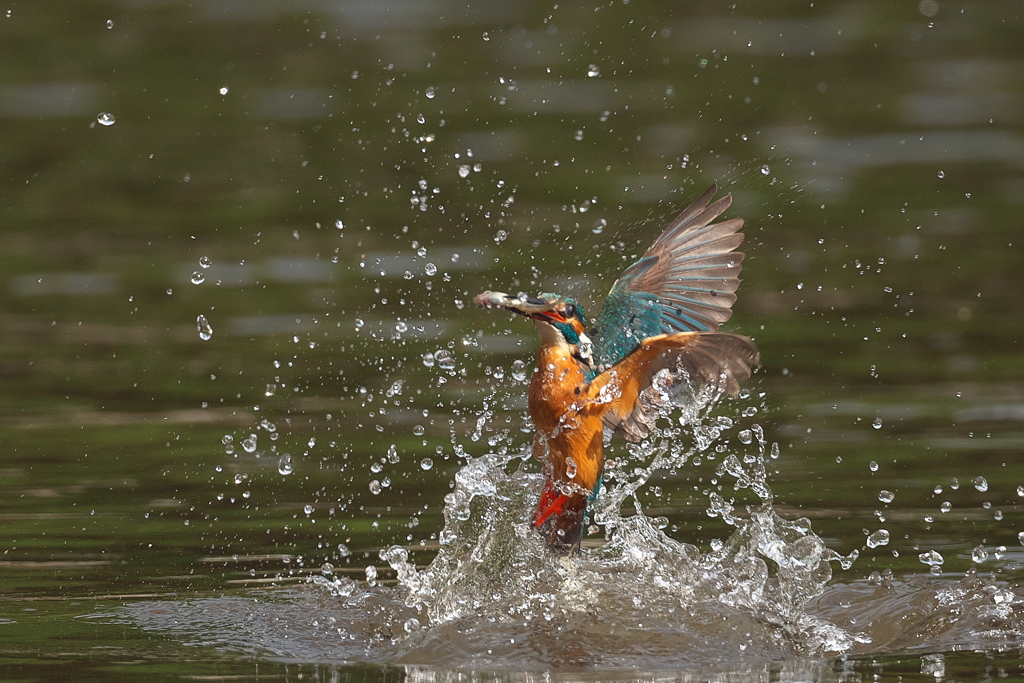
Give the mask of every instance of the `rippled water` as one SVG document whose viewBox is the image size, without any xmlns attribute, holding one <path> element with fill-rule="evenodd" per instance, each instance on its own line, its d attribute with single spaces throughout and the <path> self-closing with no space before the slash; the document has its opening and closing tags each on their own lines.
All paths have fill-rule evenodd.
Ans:
<svg viewBox="0 0 1024 683">
<path fill-rule="evenodd" d="M 597 679 L 700 680 L 984 680 L 1020 677 L 1020 583 L 1024 576 L 1024 409 L 1022 219 L 1024 136 L 1020 11 L 1007 2 L 662 3 L 460 5 L 446 0 L 300 3 L 93 3 L 77 6 L 42 0 L 0 8 L 0 509 L 0 678 L 101 680 L 232 676 L 311 680 Z M 547 555 L 524 525 L 539 468 L 523 455 L 531 437 L 524 396 L 536 341 L 530 326 L 466 306 L 478 291 L 562 291 L 594 313 L 615 276 L 653 240 L 667 220 L 713 182 L 735 198 L 729 215 L 746 219 L 744 279 L 729 330 L 755 337 L 765 363 L 744 396 L 670 418 L 648 444 L 609 446 L 609 478 L 581 557 L 561 562 Z"/>
</svg>

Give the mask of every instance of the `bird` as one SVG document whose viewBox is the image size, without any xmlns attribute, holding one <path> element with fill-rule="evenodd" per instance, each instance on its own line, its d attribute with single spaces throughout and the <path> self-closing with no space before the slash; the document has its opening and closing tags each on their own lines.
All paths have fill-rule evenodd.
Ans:
<svg viewBox="0 0 1024 683">
<path fill-rule="evenodd" d="M 671 222 L 640 259 L 625 269 L 612 286 L 590 331 L 582 306 L 572 298 L 551 293 L 513 295 L 487 290 L 473 298 L 476 306 L 501 309 L 532 319 L 540 336 L 540 346 L 529 389 L 528 407 L 535 429 L 531 455 L 544 463 L 544 483 L 531 523 L 554 552 L 561 555 L 579 554 L 587 512 L 602 486 L 606 434 L 619 435 L 634 443 L 647 437 L 666 408 L 667 391 L 683 386 L 694 392 L 705 387 L 735 395 L 760 361 L 758 348 L 749 337 L 716 331 L 731 316 L 744 254 L 736 250 L 743 240 L 742 218 L 713 223 L 732 204 L 731 194 L 712 202 L 718 187 L 714 185 Z"/>
</svg>

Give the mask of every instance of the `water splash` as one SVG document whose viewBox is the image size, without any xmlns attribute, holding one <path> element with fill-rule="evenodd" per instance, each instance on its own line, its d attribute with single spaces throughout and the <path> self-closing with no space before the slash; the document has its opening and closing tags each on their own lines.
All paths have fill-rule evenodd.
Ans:
<svg viewBox="0 0 1024 683">
<path fill-rule="evenodd" d="M 774 452 L 757 423 L 736 436 L 748 451 L 727 453 L 716 469 L 716 477 L 731 481 L 737 492 L 749 489 L 758 500 L 741 511 L 717 489 L 707 491 L 707 513 L 734 528 L 730 536 L 707 551 L 672 538 L 663 531 L 665 521 L 645 515 L 639 492 L 656 472 L 678 469 L 699 454 L 718 453 L 736 422 L 731 418 L 710 415 L 718 397 L 703 393 L 672 426 L 655 431 L 651 439 L 627 449 L 627 455 L 609 463 L 607 484 L 597 501 L 592 521 L 604 530 L 605 542 L 573 558 L 556 559 L 527 523 L 544 479 L 528 469 L 530 454 L 527 450 L 470 458 L 456 476 L 453 491 L 446 496 L 439 552 L 429 567 L 416 568 L 404 547 L 394 546 L 379 553 L 397 574 L 401 601 L 416 612 L 416 633 L 486 624 L 528 634 L 540 630 L 572 631 L 581 641 L 617 634 L 617 655 L 605 648 L 600 656 L 631 660 L 646 648 L 653 634 L 682 653 L 710 637 L 719 651 L 766 654 L 843 652 L 868 637 L 806 613 L 807 603 L 821 594 L 832 577 L 832 562 L 848 568 L 857 552 L 845 558 L 827 547 L 806 519 L 786 520 L 774 511 L 764 463 Z M 683 440 L 684 426 L 694 424 L 700 437 Z M 436 636 L 420 634 L 417 641 L 428 641 Z"/>
</svg>

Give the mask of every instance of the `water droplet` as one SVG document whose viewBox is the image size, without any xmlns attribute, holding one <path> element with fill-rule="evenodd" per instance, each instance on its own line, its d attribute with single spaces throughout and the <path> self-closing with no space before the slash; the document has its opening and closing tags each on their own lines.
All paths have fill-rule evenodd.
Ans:
<svg viewBox="0 0 1024 683">
<path fill-rule="evenodd" d="M 212 265 L 212 260 L 207 256 L 201 256 L 199 259 L 199 264 L 201 268 L 206 269 L 210 268 Z"/>
<path fill-rule="evenodd" d="M 980 492 L 986 492 L 989 487 L 988 483 L 985 477 L 979 476 L 972 480 L 972 485 L 973 483 L 975 489 Z"/>
<path fill-rule="evenodd" d="M 242 440 L 241 444 L 244 450 L 248 453 L 252 453 L 256 451 L 258 443 L 258 438 L 256 434 L 250 434 L 248 437 Z"/>
<path fill-rule="evenodd" d="M 273 383 L 267 383 L 265 390 L 265 396 L 268 397 L 273 396 L 277 389 L 277 385 Z"/>
<path fill-rule="evenodd" d="M 940 506 L 940 510 L 942 513 L 946 513 L 950 512 L 952 508 L 952 504 L 948 501 L 943 501 Z"/>
<path fill-rule="evenodd" d="M 292 455 L 288 453 L 284 453 L 280 458 L 278 464 L 278 472 L 282 475 L 286 476 L 291 474 L 293 471 Z"/>
<path fill-rule="evenodd" d="M 1018 533 L 1018 540 L 1021 545 L 1024 546 L 1024 531 Z"/>
<path fill-rule="evenodd" d="M 428 368 L 434 367 L 435 363 L 435 358 L 433 353 L 428 352 L 422 355 L 422 359 L 423 365 Z"/>
<path fill-rule="evenodd" d="M 420 124 L 424 124 L 426 119 L 424 115 L 422 114 L 418 114 L 416 118 L 416 121 Z"/>
<path fill-rule="evenodd" d="M 877 430 L 880 429 L 883 425 L 883 421 L 880 417 L 876 417 L 872 423 L 872 427 Z"/>
<path fill-rule="evenodd" d="M 577 141 L 581 141 L 584 137 L 584 131 L 581 129 L 579 129 L 575 131 L 574 135 L 574 139 Z"/>
<path fill-rule="evenodd" d="M 350 549 L 343 543 L 339 543 L 337 547 L 337 551 L 340 558 L 348 557 L 351 553 Z"/>
<path fill-rule="evenodd" d="M 511 376 L 517 381 L 524 381 L 526 378 L 526 365 L 524 361 L 520 360 L 516 360 L 512 362 Z M 1024 487 L 1019 487 L 1023 490 L 1024 490 Z"/>
<path fill-rule="evenodd" d="M 194 271 L 191 277 L 191 283 L 197 285 L 202 284 L 205 280 L 205 275 L 200 271 Z"/>
<path fill-rule="evenodd" d="M 310 504 L 306 504 L 303 509 L 305 514 L 307 515 L 311 515 L 314 511 L 315 510 L 314 506 Z"/>
<path fill-rule="evenodd" d="M 869 462 L 869 470 L 872 472 L 877 472 L 879 469 L 879 464 L 875 461 L 873 460 Z"/>
<path fill-rule="evenodd" d="M 866 540 L 866 545 L 870 548 L 875 548 L 887 545 L 890 540 L 890 533 L 885 529 L 879 529 L 868 536 Z"/>
<path fill-rule="evenodd" d="M 881 490 L 878 495 L 878 499 L 882 502 L 887 504 L 892 502 L 896 496 L 893 492 L 886 490 Z"/>
<path fill-rule="evenodd" d="M 433 460 L 428 457 L 424 457 L 420 462 L 420 466 L 422 470 L 426 471 L 432 469 L 434 465 Z"/>
<path fill-rule="evenodd" d="M 106 22 L 106 27 L 108 30 L 113 29 L 114 25 L 114 24 L 113 20 L 108 19 Z"/>
<path fill-rule="evenodd" d="M 567 457 L 566 460 L 566 477 L 570 479 L 574 479 L 577 474 L 577 465 L 573 457 Z"/>
<path fill-rule="evenodd" d="M 470 165 L 460 165 L 458 168 L 458 174 L 460 178 L 466 178 L 470 175 L 471 171 Z"/>
<path fill-rule="evenodd" d="M 405 333 L 408 329 L 408 324 L 404 321 L 399 321 L 395 326 L 396 331 L 399 333 Z"/>
<path fill-rule="evenodd" d="M 737 436 L 741 443 L 748 445 L 752 443 L 753 439 L 753 435 L 751 430 L 745 429 L 739 432 Z"/>
<path fill-rule="evenodd" d="M 944 563 L 944 559 L 941 554 L 934 550 L 931 550 L 926 552 L 919 554 L 919 561 L 930 566 L 937 566 Z"/>
<path fill-rule="evenodd" d="M 227 434 L 223 436 L 221 440 L 223 444 L 227 445 L 232 443 L 233 441 L 233 436 L 229 434 Z"/>
<path fill-rule="evenodd" d="M 205 341 L 211 339 L 213 334 L 213 329 L 206 317 L 203 315 L 198 315 L 196 323 L 200 338 Z"/>
<path fill-rule="evenodd" d="M 230 89 L 226 86 L 222 86 L 219 90 L 219 94 L 224 95 L 228 94 L 229 90 Z"/>
<path fill-rule="evenodd" d="M 988 558 L 989 554 L 983 545 L 978 545 L 972 549 L 972 562 L 979 564 L 983 562 Z"/>
<path fill-rule="evenodd" d="M 591 229 L 593 234 L 601 234 L 605 228 L 608 224 L 607 220 L 603 218 L 599 218 L 593 225 Z"/>
<path fill-rule="evenodd" d="M 592 78 L 600 76 L 600 71 L 598 65 L 590 64 L 587 71 L 587 76 Z"/>
<path fill-rule="evenodd" d="M 425 429 L 423 425 L 415 425 L 413 428 L 413 435 L 421 436 L 425 433 Z"/>
<path fill-rule="evenodd" d="M 378 495 L 381 493 L 382 489 L 380 482 L 375 479 L 369 482 L 369 488 L 370 492 L 374 495 Z"/>
<path fill-rule="evenodd" d="M 437 364 L 441 369 L 448 370 L 454 370 L 456 367 L 456 361 L 449 351 L 441 349 L 434 353 L 434 357 Z"/>
<path fill-rule="evenodd" d="M 104 126 L 109 126 L 113 125 L 116 121 L 116 117 L 112 113 L 106 112 L 100 112 L 97 116 L 97 122 Z"/>
<path fill-rule="evenodd" d="M 360 329 L 364 326 L 365 322 L 360 318 L 356 318 L 354 321 L 354 325 L 356 330 Z"/>
<path fill-rule="evenodd" d="M 760 167 L 760 170 L 761 174 L 766 176 L 770 174 L 770 169 L 768 165 L 764 165 Z"/>
<path fill-rule="evenodd" d="M 507 239 L 508 235 L 505 230 L 498 230 L 493 238 L 495 242 L 499 244 Z"/>
<path fill-rule="evenodd" d="M 436 274 L 437 268 L 435 264 L 431 263 L 427 263 L 424 267 L 425 274 L 428 276 L 432 276 Z"/>
<path fill-rule="evenodd" d="M 427 87 L 425 90 L 425 95 L 428 99 L 432 99 L 435 97 L 436 93 L 434 87 Z"/>
<path fill-rule="evenodd" d="M 421 625 L 420 621 L 416 617 L 411 617 L 403 622 L 403 628 L 407 633 L 411 633 L 420 629 Z"/>
<path fill-rule="evenodd" d="M 943 179 L 945 176 L 945 172 L 941 170 L 939 172 L 938 170 L 937 176 L 938 178 Z"/>
</svg>

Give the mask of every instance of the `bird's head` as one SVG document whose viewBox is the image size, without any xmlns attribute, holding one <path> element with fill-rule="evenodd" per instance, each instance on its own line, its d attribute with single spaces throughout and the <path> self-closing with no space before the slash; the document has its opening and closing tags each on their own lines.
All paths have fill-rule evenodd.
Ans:
<svg viewBox="0 0 1024 683">
<path fill-rule="evenodd" d="M 562 343 L 577 347 L 585 360 L 589 363 L 591 342 L 585 333 L 586 321 L 582 308 L 573 299 L 550 293 L 543 293 L 535 297 L 521 293 L 515 296 L 499 292 L 485 291 L 474 298 L 474 303 L 479 306 L 489 308 L 495 307 L 504 309 L 531 319 L 535 321 L 543 343 Z"/>
</svg>

